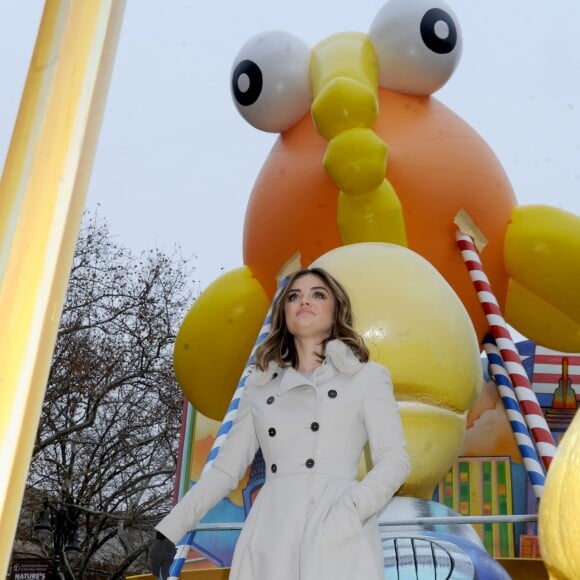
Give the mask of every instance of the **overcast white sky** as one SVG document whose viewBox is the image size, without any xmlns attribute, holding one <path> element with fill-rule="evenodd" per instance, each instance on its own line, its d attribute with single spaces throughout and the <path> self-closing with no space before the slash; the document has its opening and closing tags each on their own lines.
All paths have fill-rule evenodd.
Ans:
<svg viewBox="0 0 580 580">
<path fill-rule="evenodd" d="M 168 250 L 178 244 L 186 255 L 196 255 L 196 278 L 203 289 L 223 271 L 242 265 L 242 229 L 246 203 L 254 180 L 275 137 L 250 128 L 237 114 L 229 94 L 230 64 L 245 41 L 262 30 L 279 29 L 291 32 L 313 46 L 328 35 L 343 30 L 367 31 L 382 2 L 378 0 L 261 0 L 200 2 L 196 0 L 128 0 L 117 57 L 89 192 L 88 207 L 100 204 L 113 232 L 128 246 L 138 251 L 156 245 Z M 458 113 L 486 139 L 504 166 L 520 203 L 547 203 L 580 214 L 580 52 L 578 46 L 579 0 L 555 0 L 549 3 L 531 0 L 448 0 L 461 25 L 464 47 L 462 60 L 449 83 L 434 96 Z M 0 162 L 3 167 L 44 2 L 37 0 L 0 2 Z"/>
</svg>

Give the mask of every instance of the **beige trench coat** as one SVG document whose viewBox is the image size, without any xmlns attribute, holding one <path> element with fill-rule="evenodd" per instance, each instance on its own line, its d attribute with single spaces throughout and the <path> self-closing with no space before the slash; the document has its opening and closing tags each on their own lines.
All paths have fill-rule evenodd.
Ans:
<svg viewBox="0 0 580 580">
<path fill-rule="evenodd" d="M 409 464 L 399 413 L 388 371 L 375 362 L 361 363 L 344 343 L 335 340 L 327 344 L 325 361 L 310 381 L 292 368 L 285 369 L 272 364 L 266 372 L 255 371 L 248 379 L 233 426 L 212 466 L 156 528 L 175 543 L 238 483 L 260 446 L 266 463 L 266 481 L 251 510 L 237 543 L 230 573 L 230 580 L 351 580 L 355 578 L 378 580 L 384 579 L 383 558 L 376 515 L 389 501 L 408 476 Z M 374 466 L 360 482 L 356 479 L 360 455 L 368 439 Z"/>
</svg>

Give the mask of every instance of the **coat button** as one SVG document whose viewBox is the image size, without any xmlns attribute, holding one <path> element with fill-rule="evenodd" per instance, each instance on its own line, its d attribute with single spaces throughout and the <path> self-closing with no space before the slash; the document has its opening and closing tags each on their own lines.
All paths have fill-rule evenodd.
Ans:
<svg viewBox="0 0 580 580">
<path fill-rule="evenodd" d="M 337 391 L 333 389 L 332 389 L 328 391 L 328 396 L 331 398 L 336 398 L 337 396 Z"/>
<path fill-rule="evenodd" d="M 310 458 L 309 460 L 308 458 L 305 464 L 307 468 L 313 468 L 315 463 L 314 460 Z"/>
<path fill-rule="evenodd" d="M 268 405 L 271 405 L 274 401 L 275 400 L 274 396 L 269 396 L 271 397 L 268 397 L 266 401 Z"/>
<path fill-rule="evenodd" d="M 272 473 L 276 473 L 277 469 L 277 465 L 276 464 L 272 464 L 271 467 L 271 471 Z"/>
<path fill-rule="evenodd" d="M 319 423 L 317 422 L 313 422 L 310 427 L 312 431 L 316 432 L 317 431 L 319 430 Z"/>
<path fill-rule="evenodd" d="M 276 429 L 272 427 L 268 429 L 268 434 L 272 437 L 274 437 L 276 434 Z"/>
</svg>

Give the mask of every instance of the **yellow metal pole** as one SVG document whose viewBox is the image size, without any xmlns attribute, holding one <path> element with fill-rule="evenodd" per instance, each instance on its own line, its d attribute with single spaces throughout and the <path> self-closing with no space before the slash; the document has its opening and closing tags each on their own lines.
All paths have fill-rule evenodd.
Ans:
<svg viewBox="0 0 580 580">
<path fill-rule="evenodd" d="M 79 227 L 125 4 L 125 0 L 47 0 L 0 185 L 0 576 L 5 576 L 21 504 L 28 469 Z"/>
</svg>

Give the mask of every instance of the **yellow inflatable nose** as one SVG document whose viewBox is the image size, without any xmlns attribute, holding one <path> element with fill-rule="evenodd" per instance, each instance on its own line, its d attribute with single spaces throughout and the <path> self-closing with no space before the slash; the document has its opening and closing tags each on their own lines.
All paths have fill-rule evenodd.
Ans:
<svg viewBox="0 0 580 580">
<path fill-rule="evenodd" d="M 329 141 L 343 130 L 354 128 L 371 127 L 378 115 L 378 67 L 374 50 L 367 36 L 363 34 L 351 32 L 333 35 L 315 47 L 312 52 L 310 67 L 311 81 L 314 98 L 311 110 L 317 132 Z"/>
<path fill-rule="evenodd" d="M 386 178 L 387 146 L 371 129 L 378 115 L 378 65 L 374 49 L 368 37 L 361 33 L 348 32 L 331 36 L 313 49 L 310 64 L 311 85 L 314 98 L 311 110 L 313 122 L 317 132 L 329 142 L 323 163 L 327 173 L 339 189 L 337 223 L 343 244 L 365 242 L 386 242 L 406 246 L 407 240 L 401 203 L 395 191 Z"/>
</svg>

